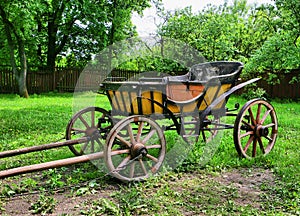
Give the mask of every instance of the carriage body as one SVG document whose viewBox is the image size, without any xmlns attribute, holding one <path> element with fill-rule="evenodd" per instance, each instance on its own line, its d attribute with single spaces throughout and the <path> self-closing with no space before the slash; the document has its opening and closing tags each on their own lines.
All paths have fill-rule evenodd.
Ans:
<svg viewBox="0 0 300 216">
<path fill-rule="evenodd" d="M 127 116 L 132 115 L 172 114 L 176 115 L 198 111 L 201 112 L 208 108 L 214 100 L 226 92 L 235 85 L 241 72 L 243 67 L 242 63 L 236 62 L 215 62 L 211 63 L 206 63 L 193 66 L 187 74 L 179 76 L 168 76 L 161 78 L 150 78 L 142 77 L 135 81 L 113 81 L 109 79 L 103 82 L 103 87 L 110 102 L 114 112 Z M 223 109 L 229 97 L 225 97 L 222 101 L 215 106 L 214 109 Z"/>
<path fill-rule="evenodd" d="M 274 146 L 276 140 L 278 129 L 277 119 L 274 108 L 267 101 L 260 99 L 255 99 L 247 102 L 238 113 L 239 105 L 227 110 L 226 105 L 231 94 L 251 83 L 256 82 L 258 78 L 252 79 L 242 83 L 237 83 L 243 68 L 243 64 L 239 62 L 211 62 L 199 64 L 192 66 L 187 74 L 178 76 L 152 77 L 142 77 L 129 80 L 114 77 L 108 78 L 101 84 L 101 92 L 107 96 L 111 105 L 111 110 L 107 111 L 98 107 L 91 107 L 83 110 L 71 120 L 67 128 L 67 139 L 72 139 L 73 133 L 77 131 L 80 137 L 83 131 L 90 138 L 91 152 L 97 151 L 94 146 L 101 143 L 105 143 L 103 152 L 106 165 L 110 174 L 123 181 L 132 181 L 144 179 L 157 172 L 164 163 L 170 163 L 174 165 L 183 157 L 182 153 L 186 152 L 192 144 L 199 141 L 200 136 L 205 143 L 210 142 L 216 138 L 220 130 L 233 129 L 234 143 L 239 156 L 250 158 L 268 154 Z M 174 143 L 166 144 L 166 132 L 172 130 L 176 131 L 180 139 L 179 146 L 174 147 Z M 89 144 L 85 143 L 78 152 L 72 145 L 70 149 L 77 155 L 83 155 Z M 223 123 L 221 119 L 227 116 L 236 117 L 234 124 Z M 166 159 L 168 162 L 164 162 L 165 156 L 173 152 L 177 154 Z M 83 120 L 85 115 L 92 120 L 90 125 Z M 84 128 L 82 129 L 75 125 L 77 121 Z M 170 164 L 165 165 L 170 168 Z"/>
</svg>

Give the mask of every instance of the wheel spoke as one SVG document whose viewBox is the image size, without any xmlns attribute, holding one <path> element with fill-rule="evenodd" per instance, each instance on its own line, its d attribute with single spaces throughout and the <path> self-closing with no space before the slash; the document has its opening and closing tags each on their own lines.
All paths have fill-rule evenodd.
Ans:
<svg viewBox="0 0 300 216">
<path fill-rule="evenodd" d="M 267 125 L 264 127 L 269 128 L 275 126 L 275 125 L 276 124 L 272 123 Z"/>
<path fill-rule="evenodd" d="M 273 142 L 273 139 L 272 138 L 268 136 L 264 136 L 269 142 Z"/>
<path fill-rule="evenodd" d="M 145 175 L 147 175 L 147 171 L 144 164 L 142 159 L 139 159 L 139 162 L 143 171 Z"/>
<path fill-rule="evenodd" d="M 132 144 L 128 141 L 124 139 L 124 138 L 117 134 L 116 137 L 118 139 L 124 144 L 128 146 L 129 147 L 131 147 Z"/>
<path fill-rule="evenodd" d="M 257 139 L 255 138 L 253 143 L 252 156 L 253 157 L 257 156 L 256 155 L 257 141 Z"/>
<path fill-rule="evenodd" d="M 102 147 L 102 144 L 98 136 L 96 139 L 95 137 L 95 141 L 100 145 L 98 146 Z"/>
<path fill-rule="evenodd" d="M 138 129 L 137 135 L 136 138 L 137 143 L 138 142 L 140 142 L 140 140 L 142 132 L 144 126 L 144 122 L 140 122 Z"/>
<path fill-rule="evenodd" d="M 242 119 L 242 123 L 246 125 L 253 130 L 254 128 L 254 126 L 243 120 Z"/>
<path fill-rule="evenodd" d="M 86 130 L 74 128 L 73 128 L 70 130 L 75 132 L 75 135 L 82 133 L 85 133 L 86 131 Z M 79 133 L 76 133 L 77 132 Z"/>
<path fill-rule="evenodd" d="M 127 129 L 130 139 L 130 140 L 132 144 L 136 143 L 136 141 L 135 141 L 132 128 L 130 124 L 129 123 Z"/>
<path fill-rule="evenodd" d="M 149 154 L 147 154 L 146 157 L 150 159 L 156 163 L 158 162 L 158 159 L 153 156 Z"/>
<path fill-rule="evenodd" d="M 135 162 L 134 162 L 130 164 L 130 172 L 129 177 L 132 178 L 134 177 L 135 166 Z"/>
<path fill-rule="evenodd" d="M 251 107 L 249 107 L 249 111 L 248 109 L 250 115 L 251 121 L 253 125 L 256 125 L 256 121 L 255 121 L 253 113 Z"/>
<path fill-rule="evenodd" d="M 84 152 L 86 149 L 89 143 L 90 142 L 85 142 L 81 149 L 80 148 L 80 153 L 81 155 L 85 153 Z"/>
<path fill-rule="evenodd" d="M 260 148 L 263 154 L 265 154 L 265 151 L 261 137 L 258 137 L 258 140 Z"/>
<path fill-rule="evenodd" d="M 145 145 L 146 149 L 157 149 L 155 148 L 160 149 L 161 147 L 161 145 L 159 144 L 156 145 L 146 146 Z"/>
<path fill-rule="evenodd" d="M 91 153 L 94 153 L 95 150 L 94 145 L 94 140 L 91 140 Z"/>
<path fill-rule="evenodd" d="M 202 132 L 203 141 L 206 143 L 208 143 L 210 141 L 217 135 L 219 126 L 220 126 L 220 119 L 215 116 L 212 116 L 212 119 L 208 119 L 210 118 L 206 117 L 206 120 L 211 123 L 203 129 Z M 207 130 L 207 134 L 206 132 Z"/>
<path fill-rule="evenodd" d="M 249 131 L 244 134 L 240 135 L 240 139 L 245 137 L 249 135 L 253 135 L 255 133 L 253 131 Z"/>
<path fill-rule="evenodd" d="M 271 111 L 272 110 L 267 110 L 263 117 L 259 123 L 262 124 L 263 124 L 266 119 L 270 113 Z"/>
<path fill-rule="evenodd" d="M 86 128 L 90 128 L 88 123 L 86 121 L 82 116 L 79 116 L 79 118 L 83 124 L 84 124 Z"/>
<path fill-rule="evenodd" d="M 144 144 L 155 134 L 156 130 L 154 129 L 152 129 L 147 135 L 142 142 Z"/>
<path fill-rule="evenodd" d="M 94 127 L 95 125 L 95 111 L 91 111 L 91 127 Z"/>
<path fill-rule="evenodd" d="M 250 145 L 254 138 L 253 134 L 252 137 L 251 135 L 247 143 L 244 148 L 244 152 L 246 153 Z"/>
<path fill-rule="evenodd" d="M 128 154 L 130 153 L 130 150 L 128 149 L 125 149 L 121 150 L 117 150 L 111 151 L 110 155 L 113 156 L 115 155 Z"/>
<path fill-rule="evenodd" d="M 262 104 L 258 104 L 258 106 L 256 118 L 256 122 L 257 124 L 260 120 L 261 110 Z"/>
<path fill-rule="evenodd" d="M 118 171 L 125 169 L 126 164 L 128 163 L 131 157 L 130 155 L 128 156 L 120 163 L 116 169 Z"/>
</svg>

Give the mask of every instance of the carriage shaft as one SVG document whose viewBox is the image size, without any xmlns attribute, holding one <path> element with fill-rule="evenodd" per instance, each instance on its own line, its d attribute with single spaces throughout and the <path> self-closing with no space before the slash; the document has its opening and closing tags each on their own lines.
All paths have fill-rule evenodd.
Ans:
<svg viewBox="0 0 300 216">
<path fill-rule="evenodd" d="M 104 153 L 102 152 L 98 152 L 92 154 L 84 155 L 72 158 L 63 159 L 54 161 L 47 162 L 39 164 L 30 165 L 21 167 L 14 168 L 6 170 L 0 171 L 0 179 L 4 178 L 18 175 L 32 172 L 44 170 L 52 168 L 57 168 L 74 164 L 86 162 L 93 160 L 99 159 L 104 157 Z"/>
<path fill-rule="evenodd" d="M 72 140 L 68 140 L 63 142 L 58 142 L 46 144 L 35 146 L 19 149 L 0 152 L 0 159 L 3 158 L 10 157 L 18 155 L 25 154 L 38 151 L 46 150 L 59 147 L 72 145 L 82 143 L 89 141 L 89 139 L 88 137 L 85 137 L 81 138 Z"/>
</svg>

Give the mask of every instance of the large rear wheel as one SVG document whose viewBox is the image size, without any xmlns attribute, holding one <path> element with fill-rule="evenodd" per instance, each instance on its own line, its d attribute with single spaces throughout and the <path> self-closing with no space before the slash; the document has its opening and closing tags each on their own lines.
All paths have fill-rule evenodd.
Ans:
<svg viewBox="0 0 300 216">
<path fill-rule="evenodd" d="M 242 108 L 238 114 L 234 126 L 234 141 L 236 149 L 240 156 L 250 158 L 267 155 L 273 148 L 275 144 L 278 132 L 278 124 L 276 115 L 275 110 L 271 104 L 264 100 L 260 99 L 253 99 L 255 100 L 248 101 Z"/>
</svg>

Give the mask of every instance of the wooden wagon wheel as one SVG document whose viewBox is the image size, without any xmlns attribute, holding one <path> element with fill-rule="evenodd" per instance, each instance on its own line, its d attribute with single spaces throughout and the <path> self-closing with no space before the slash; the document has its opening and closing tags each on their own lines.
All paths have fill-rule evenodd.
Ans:
<svg viewBox="0 0 300 216">
<path fill-rule="evenodd" d="M 276 114 L 273 106 L 266 101 L 261 99 L 253 99 L 255 100 L 248 101 L 242 108 L 238 114 L 234 126 L 234 140 L 236 149 L 240 156 L 248 158 L 266 155 L 271 151 L 275 144 L 278 131 L 278 124 Z"/>
<path fill-rule="evenodd" d="M 107 135 L 113 125 L 112 121 L 110 117 L 109 112 L 104 109 L 97 107 L 88 107 L 82 110 L 81 110 L 72 117 L 67 126 L 66 131 L 66 139 L 68 140 L 75 139 L 83 137 L 88 137 L 89 141 L 85 143 L 77 145 L 73 145 L 69 146 L 70 150 L 76 155 L 78 156 L 91 153 L 102 151 L 104 146 Z"/>
<path fill-rule="evenodd" d="M 106 163 L 109 173 L 113 176 L 123 181 L 139 181 L 147 178 L 158 171 L 162 164 L 166 153 L 166 140 L 163 131 L 157 123 L 149 118 L 141 116 L 130 116 L 118 122 L 112 129 L 107 137 L 106 146 L 104 150 L 105 163 Z M 128 134 L 128 136 L 124 138 L 123 134 Z"/>
</svg>

